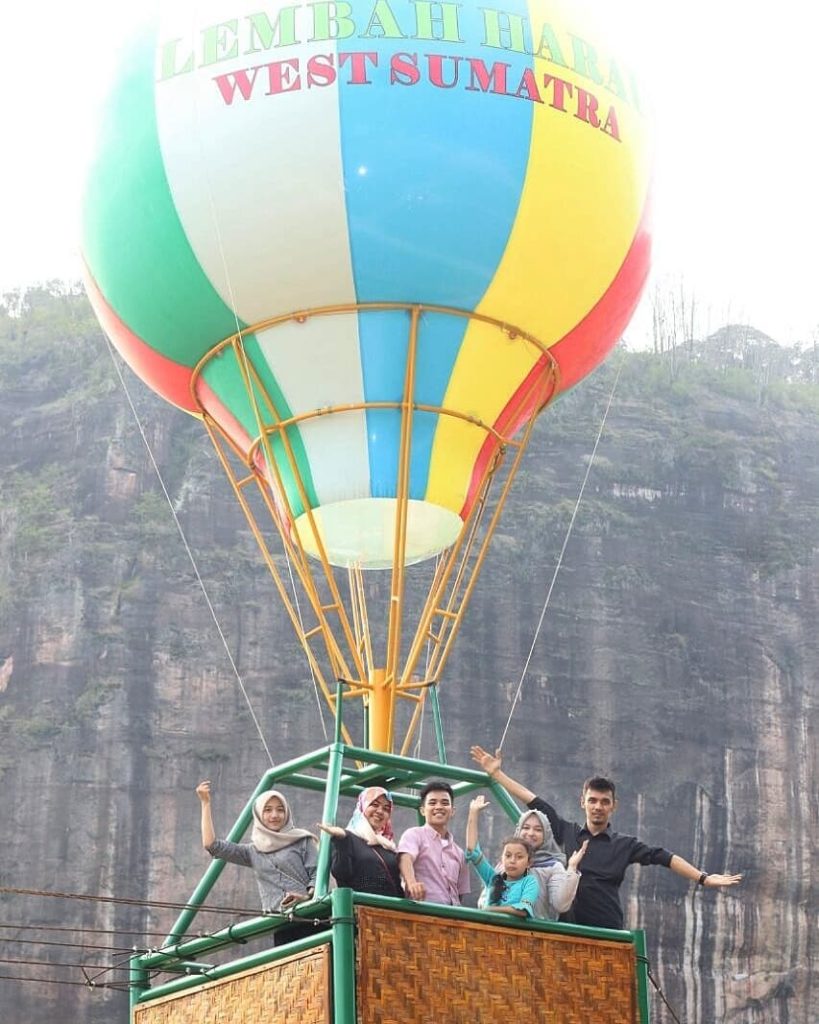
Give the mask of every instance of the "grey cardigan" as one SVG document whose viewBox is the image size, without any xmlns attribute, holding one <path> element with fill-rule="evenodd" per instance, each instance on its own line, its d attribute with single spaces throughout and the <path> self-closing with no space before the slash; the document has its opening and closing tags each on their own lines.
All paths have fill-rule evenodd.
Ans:
<svg viewBox="0 0 819 1024">
<path fill-rule="evenodd" d="M 279 912 L 282 899 L 287 891 L 304 892 L 315 887 L 317 860 L 317 844 L 309 837 L 305 836 L 280 850 L 263 854 L 251 844 L 240 844 L 218 839 L 208 846 L 207 850 L 212 857 L 254 869 L 264 913 Z"/>
</svg>

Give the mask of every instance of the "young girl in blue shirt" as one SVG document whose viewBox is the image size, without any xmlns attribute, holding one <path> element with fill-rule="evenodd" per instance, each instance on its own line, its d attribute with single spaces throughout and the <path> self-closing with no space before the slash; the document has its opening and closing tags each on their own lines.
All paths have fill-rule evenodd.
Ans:
<svg viewBox="0 0 819 1024">
<path fill-rule="evenodd" d="M 470 802 L 466 834 L 466 858 L 472 865 L 484 883 L 485 888 L 478 905 L 483 909 L 511 915 L 521 918 L 533 918 L 539 894 L 539 881 L 529 870 L 533 853 L 531 845 L 520 836 L 511 836 L 504 840 L 499 871 L 495 871 L 481 851 L 478 839 L 478 821 L 480 813 L 489 805 L 485 797 L 479 795 Z"/>
</svg>

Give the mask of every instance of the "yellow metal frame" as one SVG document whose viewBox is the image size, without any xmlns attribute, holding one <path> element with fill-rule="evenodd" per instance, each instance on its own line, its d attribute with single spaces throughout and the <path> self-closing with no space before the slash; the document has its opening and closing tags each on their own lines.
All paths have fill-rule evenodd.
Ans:
<svg viewBox="0 0 819 1024">
<path fill-rule="evenodd" d="M 316 680 L 331 710 L 336 713 L 337 700 L 362 700 L 367 712 L 364 746 L 389 753 L 396 747 L 397 701 L 408 701 L 411 707 L 400 741 L 400 753 L 406 756 L 418 728 L 428 687 L 439 682 L 538 413 L 559 391 L 558 366 L 544 344 L 524 330 L 482 314 L 431 304 L 365 303 L 302 310 L 253 324 L 218 343 L 197 363 L 192 376 L 191 393 L 254 536 Z M 314 417 L 386 407 L 401 410 L 393 563 L 381 619 L 385 633 L 383 658 L 376 655 L 366 582 L 361 568 L 337 569 L 330 565 L 286 429 Z M 245 349 L 244 337 L 287 323 L 303 323 L 311 318 L 339 314 L 360 315 L 376 311 L 407 311 L 408 341 L 403 394 L 400 402 L 366 402 L 321 408 L 282 418 Z M 439 557 L 402 662 L 407 612 L 405 551 L 413 416 L 418 410 L 465 420 L 485 431 L 498 445 L 494 456 L 488 463 L 472 509 L 453 545 Z M 511 340 L 535 348 L 545 359 L 545 370 L 520 397 L 520 410 L 531 409 L 517 439 L 457 410 L 414 402 L 417 345 L 424 312 L 483 322 L 496 328 L 505 345 Z M 228 346 L 233 348 L 259 431 L 245 454 L 198 401 L 198 383 L 204 368 Z M 297 488 L 318 557 L 309 557 L 293 524 L 294 517 L 271 445 L 273 436 L 278 437 Z M 266 537 L 272 520 L 313 617 L 307 625 L 301 616 L 304 603 L 288 591 Z M 277 491 L 276 499 L 256 463 L 259 450 Z M 351 742 L 347 721 L 342 732 L 346 742 Z M 348 593 L 346 601 L 341 593 L 345 574 Z M 262 499 L 258 512 L 250 496 Z M 342 691 L 335 683 L 340 680 L 347 685 Z"/>
</svg>

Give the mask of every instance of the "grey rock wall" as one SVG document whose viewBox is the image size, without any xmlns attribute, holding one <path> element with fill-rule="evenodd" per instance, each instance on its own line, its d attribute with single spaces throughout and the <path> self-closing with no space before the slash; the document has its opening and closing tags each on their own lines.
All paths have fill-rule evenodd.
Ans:
<svg viewBox="0 0 819 1024">
<path fill-rule="evenodd" d="M 653 973 L 679 1017 L 689 1023 L 814 1024 L 819 1004 L 810 964 L 816 957 L 817 599 L 819 390 L 806 382 L 761 381 L 753 369 L 710 367 L 705 347 L 688 365 L 654 356 L 627 356 L 610 419 L 505 744 L 506 768 L 570 814 L 585 775 L 602 772 L 619 781 L 618 825 L 713 871 L 744 871 L 744 885 L 727 893 L 703 892 L 660 868 L 633 869 L 623 890 L 629 926 L 646 928 Z M 227 829 L 268 763 L 246 704 L 252 704 L 276 761 L 325 743 L 307 667 L 197 422 L 158 403 L 131 379 L 137 405 L 247 692 L 238 686 L 83 299 L 42 297 L 32 314 L 0 323 L 0 806 L 6 827 L 0 886 L 147 902 L 151 905 L 0 894 L 0 1020 L 42 1024 L 56 1018 L 96 1023 L 127 1018 L 125 994 L 52 982 L 84 980 L 66 961 L 122 966 L 130 947 L 159 942 L 176 915 L 159 903 L 187 898 L 208 861 L 199 846 L 195 784 L 205 776 L 214 781 L 217 826 Z M 504 728 L 612 381 L 609 365 L 542 417 L 441 687 L 449 760 L 467 764 L 470 743 L 495 746 Z M 234 868 L 222 875 L 217 901 L 237 908 L 257 905 L 252 879 Z M 318 820 L 319 800 L 302 794 L 296 800 L 301 821 Z M 490 847 L 506 827 L 497 815 L 486 832 Z M 425 724 L 421 753 L 434 756 L 433 730 Z M 122 985 L 128 976 L 121 968 L 98 977 Z M 672 1020 L 656 998 L 653 1020 Z"/>
</svg>

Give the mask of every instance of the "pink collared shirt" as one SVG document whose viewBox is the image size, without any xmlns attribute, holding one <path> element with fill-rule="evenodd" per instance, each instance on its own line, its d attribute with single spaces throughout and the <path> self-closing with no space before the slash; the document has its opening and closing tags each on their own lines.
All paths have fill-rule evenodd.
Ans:
<svg viewBox="0 0 819 1024">
<path fill-rule="evenodd" d="M 460 905 L 462 896 L 470 893 L 470 879 L 463 849 L 459 847 L 449 830 L 442 837 L 430 826 L 426 824 L 406 830 L 402 835 L 397 849 L 399 854 L 408 854 L 412 859 L 416 880 L 424 884 L 426 891 L 425 901 L 449 905 Z"/>
</svg>

